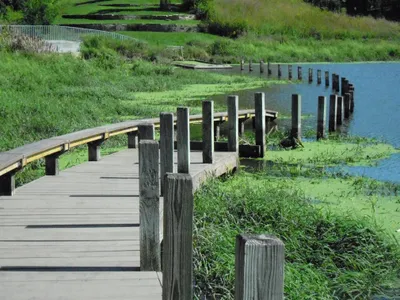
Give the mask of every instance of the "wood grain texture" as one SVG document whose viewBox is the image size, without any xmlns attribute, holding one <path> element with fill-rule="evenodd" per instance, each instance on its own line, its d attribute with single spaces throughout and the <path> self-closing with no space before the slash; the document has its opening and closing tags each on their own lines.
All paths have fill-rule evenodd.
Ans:
<svg viewBox="0 0 400 300">
<path fill-rule="evenodd" d="M 291 133 L 292 137 L 299 139 L 301 139 L 302 134 L 301 125 L 301 96 L 297 94 L 293 94 L 292 97 L 292 126 Z"/>
<path fill-rule="evenodd" d="M 266 119 L 264 114 L 265 108 L 265 94 L 263 93 L 255 93 L 255 100 L 254 98 L 255 104 L 255 115 L 256 145 L 260 146 L 261 154 L 260 152 L 261 157 L 265 157 L 266 145 L 265 137 L 266 131 Z"/>
<path fill-rule="evenodd" d="M 335 95 L 330 95 L 329 117 L 329 132 L 335 132 L 337 128 L 337 96 Z"/>
<path fill-rule="evenodd" d="M 326 119 L 326 97 L 322 96 L 319 96 L 318 99 L 318 106 L 317 125 L 317 140 L 325 138 L 326 134 L 325 135 Z"/>
<path fill-rule="evenodd" d="M 160 161 L 161 195 L 163 195 L 164 189 L 164 178 L 166 173 L 172 173 L 174 170 L 174 117 L 172 113 L 161 113 L 160 116 Z"/>
<path fill-rule="evenodd" d="M 203 163 L 213 163 L 214 155 L 214 138 L 215 140 L 214 133 L 214 101 L 202 101 L 202 111 L 203 117 L 202 128 L 203 152 L 202 150 L 203 156 Z"/>
<path fill-rule="evenodd" d="M 165 182 L 164 211 L 164 220 L 163 261 L 163 300 L 193 299 L 193 251 L 192 247 L 193 207 L 193 186 L 192 177 L 187 174 L 167 174 Z"/>
<path fill-rule="evenodd" d="M 250 300 L 254 299 L 261 300 L 277 300 L 284 299 L 284 243 L 275 237 L 268 235 L 238 235 L 236 239 L 235 284 L 235 300 Z"/>
<path fill-rule="evenodd" d="M 344 98 L 344 117 L 345 119 L 349 119 L 350 118 L 351 110 L 351 94 L 349 93 L 345 93 Z"/>
<path fill-rule="evenodd" d="M 144 124 L 138 125 L 138 138 L 139 144 L 141 140 L 154 140 L 155 138 L 155 133 L 154 124 L 153 124 L 147 123 L 149 124 Z"/>
<path fill-rule="evenodd" d="M 178 173 L 189 173 L 190 169 L 190 135 L 189 112 L 189 108 L 185 107 L 179 107 L 177 110 L 177 141 L 178 161 L 178 165 L 177 169 Z"/>
<path fill-rule="evenodd" d="M 337 99 L 337 125 L 341 125 L 343 124 L 344 114 L 344 100 L 343 96 L 338 96 Z"/>
<path fill-rule="evenodd" d="M 239 148 L 239 142 L 238 121 L 238 113 L 239 97 L 235 95 L 231 95 L 233 96 L 228 96 L 227 100 L 228 112 L 228 151 L 237 152 Z"/>
<path fill-rule="evenodd" d="M 139 212 L 140 218 L 140 267 L 142 271 L 159 271 L 161 267 L 160 246 L 160 227 L 159 222 L 160 216 L 159 212 L 160 208 L 159 199 L 159 146 L 157 141 L 147 140 L 142 140 L 139 144 L 139 188 L 140 208 Z"/>
</svg>

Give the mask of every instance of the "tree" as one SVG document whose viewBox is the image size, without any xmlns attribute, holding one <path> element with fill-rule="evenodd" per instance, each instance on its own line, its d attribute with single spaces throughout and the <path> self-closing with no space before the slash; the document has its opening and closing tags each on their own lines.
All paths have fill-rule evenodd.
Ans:
<svg viewBox="0 0 400 300">
<path fill-rule="evenodd" d="M 23 18 L 25 24 L 36 25 L 48 25 L 52 23 L 57 16 L 59 8 L 57 0 L 31 0 L 26 2 L 23 8 Z"/>
<path fill-rule="evenodd" d="M 160 9 L 168 9 L 170 4 L 170 0 L 160 0 Z"/>
</svg>

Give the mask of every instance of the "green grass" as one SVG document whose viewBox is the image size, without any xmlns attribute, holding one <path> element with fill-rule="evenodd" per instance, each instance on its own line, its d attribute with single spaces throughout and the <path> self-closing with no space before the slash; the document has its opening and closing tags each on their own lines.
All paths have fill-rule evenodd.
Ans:
<svg viewBox="0 0 400 300">
<path fill-rule="evenodd" d="M 167 25 L 165 24 L 180 25 L 195 26 L 201 23 L 197 20 L 149 20 L 145 19 L 125 20 L 99 20 L 77 19 L 66 19 L 62 18 L 64 19 L 59 19 L 57 20 L 58 24 L 68 25 L 69 24 L 162 24 Z"/>
</svg>

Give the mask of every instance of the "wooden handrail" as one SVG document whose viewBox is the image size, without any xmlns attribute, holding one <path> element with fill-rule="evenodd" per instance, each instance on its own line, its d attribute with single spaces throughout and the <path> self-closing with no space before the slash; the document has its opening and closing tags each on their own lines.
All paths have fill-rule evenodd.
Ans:
<svg viewBox="0 0 400 300">
<path fill-rule="evenodd" d="M 137 131 L 140 124 L 147 123 L 153 124 L 159 128 L 159 118 L 152 118 L 150 119 L 145 119 L 122 122 L 79 131 L 43 140 L 26 145 L 4 152 L 0 153 L 0 176 L 19 169 L 32 162 L 56 153 L 61 153 L 75 147 L 95 141 L 105 140 L 110 137 Z M 239 110 L 239 119 L 246 119 L 255 117 L 254 110 Z M 227 112 L 214 113 L 214 122 L 223 122 L 228 120 L 228 116 Z M 200 123 L 202 119 L 202 114 L 190 116 L 190 124 Z M 267 110 L 265 112 L 266 117 L 274 119 L 278 118 L 278 112 Z M 175 117 L 174 122 L 177 122 Z"/>
</svg>

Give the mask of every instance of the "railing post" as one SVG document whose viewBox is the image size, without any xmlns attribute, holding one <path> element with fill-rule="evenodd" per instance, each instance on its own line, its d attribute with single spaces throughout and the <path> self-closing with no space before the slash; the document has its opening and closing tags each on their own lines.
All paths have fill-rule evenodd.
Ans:
<svg viewBox="0 0 400 300">
<path fill-rule="evenodd" d="M 162 266 L 163 273 L 162 296 L 162 300 L 193 299 L 193 248 L 192 244 L 193 216 L 193 183 L 190 174 L 167 174 L 165 180 L 164 211 L 163 249 Z"/>
<path fill-rule="evenodd" d="M 140 224 L 140 271 L 159 271 L 161 267 L 160 246 L 160 235 L 159 222 L 160 218 L 159 213 L 159 145 L 157 141 L 151 140 L 141 140 L 139 144 L 139 196 L 140 206 L 139 210 Z"/>
<path fill-rule="evenodd" d="M 160 113 L 160 167 L 161 189 L 161 195 L 165 194 L 164 193 L 164 178 L 166 173 L 172 173 L 174 166 L 174 117 L 172 113 Z"/>
<path fill-rule="evenodd" d="M 155 133 L 154 124 L 140 124 L 142 125 L 138 125 L 138 140 L 140 143 L 140 140 L 154 140 L 155 138 Z"/>
<path fill-rule="evenodd" d="M 292 125 L 291 136 L 300 140 L 301 138 L 301 96 L 297 94 L 293 94 L 292 97 Z"/>
<path fill-rule="evenodd" d="M 59 175 L 59 156 L 62 154 L 60 153 L 56 153 L 45 157 L 45 174 L 48 176 L 55 176 Z"/>
<path fill-rule="evenodd" d="M 288 65 L 288 79 L 291 80 L 292 80 L 292 65 Z"/>
<path fill-rule="evenodd" d="M 261 157 L 265 157 L 265 124 L 266 126 L 265 117 L 265 94 L 263 93 L 255 93 L 255 116 L 256 138 L 256 145 L 259 145 L 261 149 L 260 150 Z"/>
<path fill-rule="evenodd" d="M 203 156 L 203 163 L 213 163 L 214 155 L 214 101 L 202 101 L 202 122 Z"/>
<path fill-rule="evenodd" d="M 13 171 L 9 172 L 0 176 L 0 196 L 13 196 L 15 193 L 15 177 L 16 171 Z"/>
<path fill-rule="evenodd" d="M 237 152 L 238 152 L 239 147 L 238 126 L 238 101 L 239 97 L 237 96 L 228 96 L 227 102 L 228 110 L 228 151 Z"/>
<path fill-rule="evenodd" d="M 128 148 L 130 149 L 137 148 L 137 138 L 138 132 L 136 131 L 132 132 L 127 133 L 128 143 Z"/>
<path fill-rule="evenodd" d="M 337 128 L 337 95 L 330 95 L 330 99 L 329 116 L 329 132 L 335 132 Z"/>
<path fill-rule="evenodd" d="M 285 251 L 284 243 L 276 237 L 269 235 L 242 235 L 236 236 L 235 279 L 235 300 L 248 300 L 252 299 L 263 300 L 279 300 L 284 299 L 284 261 Z"/>
<path fill-rule="evenodd" d="M 344 112 L 344 100 L 342 96 L 338 96 L 337 99 L 337 125 L 341 125 L 343 124 Z"/>
<path fill-rule="evenodd" d="M 329 82 L 329 71 L 325 71 L 325 87 L 329 87 L 330 83 Z"/>
<path fill-rule="evenodd" d="M 88 160 L 91 161 L 99 161 L 101 158 L 101 152 L 100 154 L 101 145 L 103 144 L 104 140 L 99 140 L 97 141 L 90 142 L 86 145 L 88 145 Z"/>
<path fill-rule="evenodd" d="M 317 129 L 317 140 L 325 138 L 326 115 L 326 97 L 320 96 L 318 98 L 318 110 Z"/>
<path fill-rule="evenodd" d="M 317 84 L 320 85 L 322 81 L 321 74 L 321 70 L 317 70 Z"/>
<path fill-rule="evenodd" d="M 302 67 L 300 66 L 298 66 L 298 71 L 297 69 L 298 73 L 298 80 L 302 80 Z"/>
<path fill-rule="evenodd" d="M 177 169 L 178 173 L 189 173 L 190 165 L 190 135 L 189 112 L 189 108 L 185 107 L 179 107 L 177 110 L 177 150 L 178 154 L 177 156 L 178 160 L 177 164 L 179 165 Z"/>
</svg>

